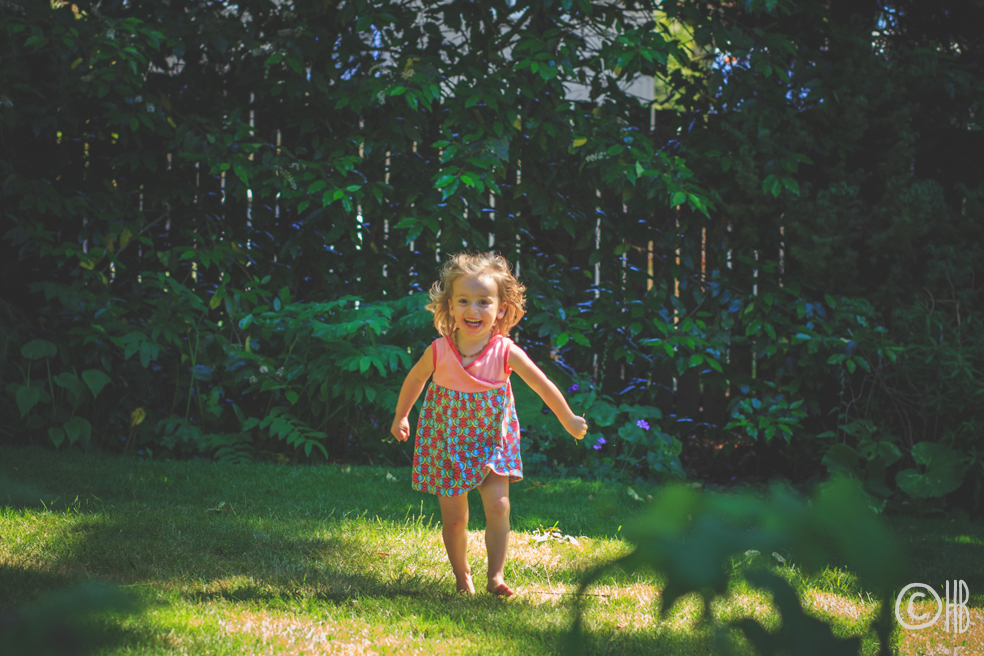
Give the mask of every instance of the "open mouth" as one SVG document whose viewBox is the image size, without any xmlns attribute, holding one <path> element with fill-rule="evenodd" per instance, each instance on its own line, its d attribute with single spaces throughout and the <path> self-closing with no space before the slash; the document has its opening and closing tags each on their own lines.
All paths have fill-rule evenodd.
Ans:
<svg viewBox="0 0 984 656">
<path fill-rule="evenodd" d="M 464 320 L 464 322 L 468 327 L 473 328 L 477 328 L 481 327 L 482 323 L 480 320 L 467 320 L 468 319 Z"/>
</svg>

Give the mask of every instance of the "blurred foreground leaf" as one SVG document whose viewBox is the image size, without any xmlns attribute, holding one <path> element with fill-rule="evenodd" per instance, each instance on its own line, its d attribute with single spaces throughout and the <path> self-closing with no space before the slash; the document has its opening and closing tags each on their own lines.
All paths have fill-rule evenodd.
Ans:
<svg viewBox="0 0 984 656">
<path fill-rule="evenodd" d="M 100 631 L 100 624 L 94 619 L 107 614 L 129 614 L 139 610 L 133 598 L 108 583 L 88 582 L 73 588 L 47 596 L 28 606 L 0 611 L 0 642 L 4 653 L 36 656 L 89 653 L 100 647 L 105 638 Z"/>
<path fill-rule="evenodd" d="M 750 496 L 703 493 L 682 486 L 668 487 L 655 498 L 652 510 L 625 531 L 626 538 L 637 546 L 631 554 L 590 572 L 581 587 L 580 593 L 611 568 L 618 567 L 630 571 L 651 568 L 660 571 L 666 582 L 659 599 L 660 612 L 664 617 L 681 596 L 698 592 L 704 600 L 704 621 L 708 616 L 712 599 L 727 594 L 734 558 L 759 553 L 792 554 L 791 559 L 808 571 L 817 571 L 833 563 L 856 573 L 862 586 L 883 598 L 890 598 L 892 590 L 903 581 L 907 566 L 900 547 L 865 502 L 864 493 L 855 480 L 839 478 L 823 485 L 810 502 L 777 485 L 767 500 Z M 782 628 L 772 635 L 753 620 L 742 620 L 735 625 L 765 654 L 782 652 L 792 654 L 857 654 L 860 641 L 834 639 L 828 624 L 805 616 L 794 591 L 781 579 L 763 569 L 753 569 L 747 576 L 748 583 L 771 592 L 782 618 Z M 582 654 L 581 610 L 578 606 L 568 651 Z M 885 604 L 875 624 L 885 651 L 891 618 Z"/>
</svg>

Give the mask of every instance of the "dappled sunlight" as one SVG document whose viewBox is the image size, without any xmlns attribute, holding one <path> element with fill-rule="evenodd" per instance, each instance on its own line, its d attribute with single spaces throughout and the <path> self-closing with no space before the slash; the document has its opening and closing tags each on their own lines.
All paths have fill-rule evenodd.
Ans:
<svg viewBox="0 0 984 656">
<path fill-rule="evenodd" d="M 816 615 L 824 619 L 829 618 L 834 619 L 845 618 L 866 623 L 873 621 L 878 607 L 876 603 L 872 602 L 865 603 L 827 592 L 809 590 L 803 600 L 804 609 L 817 611 Z"/>
<path fill-rule="evenodd" d="M 779 615 L 773 605 L 771 596 L 758 590 L 753 590 L 748 592 L 734 593 L 716 598 L 711 603 L 712 613 L 720 620 L 724 622 L 732 622 L 745 618 L 752 619 L 767 627 L 773 627 L 778 624 Z"/>
<path fill-rule="evenodd" d="M 514 567 L 521 564 L 533 569 L 543 569 L 546 576 L 559 573 L 582 572 L 591 567 L 596 566 L 627 554 L 632 550 L 625 542 L 581 537 L 575 538 L 578 543 L 550 540 L 543 540 L 542 536 L 532 533 L 513 531 L 510 536 L 509 547 L 509 563 Z M 484 558 L 486 553 L 483 531 L 469 532 L 469 541 L 476 554 Z"/>
<path fill-rule="evenodd" d="M 231 515 L 215 518 L 225 529 L 174 544 L 158 552 L 120 538 L 122 530 L 129 534 L 150 528 L 145 523 L 104 516 L 73 513 L 30 513 L 33 530 L 26 538 L 0 544 L 0 564 L 65 575 L 108 575 L 127 585 L 150 585 L 198 604 L 220 604 L 224 631 L 279 645 L 289 653 L 312 653 L 332 635 L 331 653 L 343 653 L 379 643 L 380 637 L 365 637 L 372 625 L 364 620 L 301 619 L 290 613 L 260 612 L 248 609 L 253 603 L 268 603 L 285 596 L 337 602 L 347 599 L 407 597 L 439 601 L 454 587 L 438 524 L 417 515 L 400 522 L 372 518 L 295 522 L 291 536 L 283 520 Z M 575 541 L 543 539 L 543 533 L 515 532 L 511 534 L 508 569 L 517 597 L 508 603 L 518 607 L 570 608 L 583 571 L 630 553 L 632 546 L 624 541 L 576 537 Z M 586 626 L 591 630 L 646 631 L 684 636 L 698 629 L 703 606 L 696 594 L 679 598 L 663 619 L 658 616 L 660 591 L 653 574 L 643 576 L 616 571 L 584 592 Z M 768 595 L 753 592 L 723 596 L 712 603 L 712 613 L 725 622 L 748 616 L 771 628 L 779 621 Z M 825 592 L 810 591 L 804 599 L 804 606 L 818 616 L 867 624 L 873 616 L 875 606 Z M 469 556 L 481 591 L 486 557 L 484 530 L 469 531 Z M 387 649 L 411 654 L 425 646 L 408 628 L 402 638 L 386 625 Z M 154 534 L 173 533 L 176 538 L 191 529 L 172 514 L 165 527 L 154 526 Z M 200 572 L 194 577 L 184 574 L 186 566 Z M 15 520 L 10 515 L 0 520 L 0 526 Z M 233 610 L 237 604 L 247 604 L 247 609 Z"/>
<path fill-rule="evenodd" d="M 105 574 L 100 564 L 84 559 L 79 563 L 79 557 L 85 555 L 90 535 L 103 529 L 107 523 L 106 516 L 82 514 L 75 512 L 55 512 L 30 510 L 19 516 L 14 513 L 8 513 L 0 519 L 0 533 L 6 537 L 0 541 L 0 566 L 32 570 L 50 575 L 71 576 L 81 573 L 88 577 Z"/>
<path fill-rule="evenodd" d="M 319 470 L 256 467 L 249 482 L 219 466 L 206 470 L 193 463 L 138 463 L 122 473 L 108 460 L 104 471 L 81 482 L 60 471 L 44 505 L 7 507 L 0 512 L 0 573 L 14 605 L 31 602 L 44 590 L 57 590 L 81 579 L 107 579 L 147 601 L 147 610 L 120 625 L 125 639 L 176 653 L 389 654 L 479 653 L 547 654 L 561 651 L 577 607 L 581 607 L 590 653 L 704 655 L 711 652 L 715 628 L 749 618 L 774 633 L 782 621 L 770 594 L 741 581 L 746 562 L 734 564 L 730 592 L 712 599 L 710 623 L 698 594 L 683 595 L 660 616 L 665 573 L 610 567 L 578 597 L 584 573 L 633 553 L 633 544 L 603 530 L 632 521 L 631 508 L 597 520 L 601 508 L 599 484 L 557 483 L 556 488 L 582 501 L 565 507 L 553 483 L 532 486 L 522 505 L 529 513 L 511 534 L 505 579 L 518 594 L 507 600 L 483 592 L 487 562 L 483 515 L 477 503 L 471 518 L 468 556 L 479 592 L 475 597 L 456 596 L 436 504 L 394 493 L 397 484 L 386 483 L 386 470 L 360 470 L 342 481 Z M 809 577 L 797 567 L 777 567 L 801 597 L 806 614 L 829 623 L 837 637 L 862 636 L 867 656 L 873 656 L 874 636 L 869 632 L 879 608 L 849 571 L 832 567 Z M 932 531 L 912 529 L 920 549 L 947 549 L 945 565 L 966 573 L 973 592 L 978 538 L 974 528 L 946 523 Z M 944 635 L 941 627 L 892 635 L 906 656 L 961 647 L 960 654 L 984 653 L 984 611 L 971 608 L 972 631 L 964 636 Z M 752 654 L 750 643 L 735 629 L 725 635 L 737 654 Z M 83 483 L 93 486 L 88 494 L 79 494 Z"/>
</svg>

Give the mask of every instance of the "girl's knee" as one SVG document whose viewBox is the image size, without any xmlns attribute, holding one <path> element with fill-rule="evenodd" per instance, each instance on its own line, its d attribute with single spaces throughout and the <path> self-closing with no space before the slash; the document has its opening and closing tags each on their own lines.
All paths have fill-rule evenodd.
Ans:
<svg viewBox="0 0 984 656">
<path fill-rule="evenodd" d="M 485 504 L 484 504 L 486 515 L 498 518 L 508 518 L 511 506 L 508 496 L 499 496 L 487 500 Z"/>
<path fill-rule="evenodd" d="M 469 518 L 468 505 L 461 506 L 449 503 L 442 506 L 441 519 L 444 530 L 457 533 L 466 531 Z"/>
<path fill-rule="evenodd" d="M 464 533 L 467 529 L 468 519 L 467 515 L 463 516 L 459 515 L 453 515 L 449 517 L 442 517 L 442 524 L 445 531 L 449 531 L 453 533 Z"/>
</svg>

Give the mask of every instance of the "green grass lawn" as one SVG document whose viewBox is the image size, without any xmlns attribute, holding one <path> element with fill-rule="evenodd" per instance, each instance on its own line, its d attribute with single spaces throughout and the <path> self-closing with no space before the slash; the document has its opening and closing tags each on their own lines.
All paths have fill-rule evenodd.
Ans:
<svg viewBox="0 0 984 656">
<path fill-rule="evenodd" d="M 512 487 L 513 527 L 506 581 L 520 594 L 506 601 L 483 594 L 468 598 L 453 594 L 454 581 L 441 544 L 437 499 L 412 491 L 407 468 L 263 465 L 229 466 L 208 462 L 167 462 L 0 448 L 0 610 L 0 627 L 12 621 L 11 609 L 58 603 L 51 595 L 74 589 L 77 603 L 94 604 L 77 586 L 91 580 L 113 582 L 138 604 L 132 612 L 102 613 L 84 623 L 98 654 L 454 654 L 555 654 L 561 649 L 572 619 L 573 595 L 584 569 L 626 553 L 632 547 L 620 538 L 620 528 L 645 508 L 651 489 L 635 488 L 636 501 L 624 486 L 594 482 L 530 478 Z M 654 610 L 661 585 L 657 574 L 614 572 L 590 589 L 585 600 L 589 653 L 703 655 L 711 652 L 709 629 L 699 621 L 699 600 L 686 596 L 662 620 Z M 963 578 L 970 586 L 976 629 L 959 639 L 928 632 L 915 636 L 898 629 L 893 638 L 900 654 L 935 653 L 936 645 L 964 644 L 963 655 L 984 646 L 980 633 L 984 615 L 984 528 L 967 520 L 888 518 L 912 559 L 913 579 L 941 589 L 944 579 Z M 774 568 L 796 586 L 808 611 L 833 623 L 836 635 L 864 635 L 877 607 L 850 573 L 832 568 L 807 576 L 793 562 Z M 779 620 L 768 598 L 736 579 L 732 595 L 714 602 L 713 613 L 722 622 L 750 616 L 773 628 Z M 472 566 L 480 580 L 485 568 L 481 503 L 476 493 L 472 500 Z M 572 540 L 537 539 L 554 525 Z M 752 653 L 744 639 L 731 635 L 737 653 Z M 863 653 L 875 654 L 874 637 L 867 636 Z M 55 639 L 53 651 L 68 649 Z"/>
</svg>

